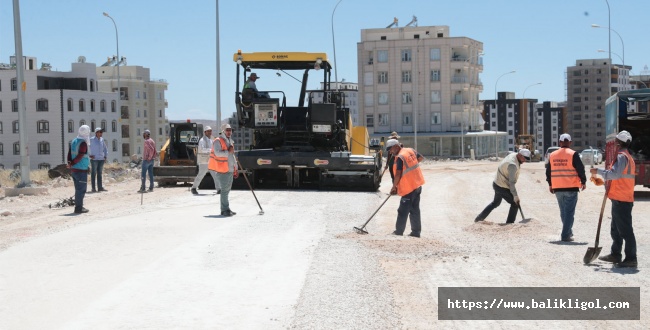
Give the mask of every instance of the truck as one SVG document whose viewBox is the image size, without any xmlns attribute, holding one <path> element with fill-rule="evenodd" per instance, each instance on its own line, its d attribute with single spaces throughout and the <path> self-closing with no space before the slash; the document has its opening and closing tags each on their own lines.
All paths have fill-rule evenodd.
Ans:
<svg viewBox="0 0 650 330">
<path fill-rule="evenodd" d="M 646 102 L 650 101 L 650 89 L 646 88 L 634 90 L 621 91 L 608 98 L 605 105 L 605 122 L 606 139 L 605 160 L 606 168 L 610 168 L 617 156 L 616 136 L 620 131 L 625 130 L 629 132 L 632 136 L 632 143 L 628 149 L 636 164 L 636 173 L 635 184 L 650 188 L 650 114 L 629 111 L 633 102 Z"/>
<path fill-rule="evenodd" d="M 245 175 L 253 188 L 342 190 L 373 191 L 378 189 L 381 178 L 381 155 L 376 148 L 370 149 L 367 127 L 353 126 L 349 108 L 345 107 L 345 94 L 333 88 L 336 83 L 331 81 L 332 68 L 325 53 L 289 52 L 258 52 L 246 53 L 239 51 L 233 54 L 233 60 L 236 64 L 236 120 L 239 128 L 252 131 L 253 143 L 236 153 L 241 169 L 240 173 Z M 271 88 L 262 91 L 244 87 L 248 77 L 253 73 L 262 76 L 278 75 L 289 76 L 298 81 L 300 86 L 297 96 L 297 104 L 287 104 L 288 91 Z M 307 90 L 309 77 L 316 77 L 315 82 L 321 84 L 319 89 Z M 241 186 L 242 175 L 232 186 Z M 294 75 L 303 77 L 298 79 Z"/>
<path fill-rule="evenodd" d="M 538 150 L 534 149 L 535 145 L 535 139 L 533 135 L 528 135 L 522 134 L 517 137 L 517 149 L 527 149 L 531 151 L 531 158 L 529 161 L 533 162 L 537 162 L 541 161 L 542 155 Z"/>
<path fill-rule="evenodd" d="M 160 186 L 165 186 L 176 185 L 179 181 L 186 184 L 194 182 L 195 178 L 198 173 L 197 152 L 198 142 L 203 133 L 203 125 L 198 123 L 189 120 L 183 121 L 169 122 L 169 134 L 168 138 L 162 147 L 159 154 L 159 165 L 153 167 L 154 180 Z M 206 175 L 201 182 L 200 189 L 214 189 L 214 183 L 210 175 Z"/>
</svg>

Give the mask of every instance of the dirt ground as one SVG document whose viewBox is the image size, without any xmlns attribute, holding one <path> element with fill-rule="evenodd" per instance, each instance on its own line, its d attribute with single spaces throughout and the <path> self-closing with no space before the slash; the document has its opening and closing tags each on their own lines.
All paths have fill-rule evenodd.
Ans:
<svg viewBox="0 0 650 330">
<path fill-rule="evenodd" d="M 241 206 L 233 222 L 218 226 L 237 226 L 232 235 L 255 231 L 267 236 L 277 235 L 277 240 L 269 239 L 269 246 L 252 243 L 252 248 L 262 253 L 287 248 L 302 235 L 309 235 L 309 242 L 302 236 L 300 255 L 304 262 L 294 268 L 296 287 L 289 289 L 282 306 L 291 306 L 285 312 L 274 314 L 271 309 L 244 303 L 237 311 L 219 305 L 223 312 L 247 312 L 271 315 L 266 319 L 247 321 L 232 319 L 221 325 L 233 328 L 374 328 L 428 329 L 441 326 L 453 328 L 498 328 L 527 327 L 540 329 L 566 327 L 578 329 L 632 328 L 647 329 L 650 325 L 646 316 L 649 311 L 650 277 L 648 273 L 649 238 L 650 190 L 637 186 L 633 214 L 639 264 L 638 269 L 621 269 L 600 261 L 585 266 L 582 261 L 587 248 L 593 246 L 604 190 L 588 182 L 587 189 L 579 194 L 574 227 L 575 242 L 560 242 L 561 225 L 556 197 L 548 192 L 543 163 L 527 163 L 523 165 L 517 186 L 525 219 L 518 214 L 516 224 L 504 225 L 508 207 L 506 202 L 492 212 L 485 222 L 475 223 L 474 218 L 493 198 L 492 182 L 498 162 L 485 161 L 426 161 L 423 165 L 426 182 L 422 194 L 421 207 L 423 227 L 421 238 L 391 236 L 400 197 L 391 197 L 368 225 L 369 235 L 357 235 L 351 228 L 363 224 L 387 196 L 390 176 L 386 175 L 378 193 L 351 193 L 259 191 L 258 196 L 266 213 L 261 218 L 248 190 L 233 192 L 230 203 Z M 38 241 L 111 219 L 120 219 L 149 212 L 186 209 L 204 205 L 216 205 L 216 198 L 209 191 L 210 201 L 193 199 L 188 187 L 158 188 L 152 193 L 141 195 L 135 192 L 139 186 L 138 173 L 133 173 L 121 182 L 111 180 L 105 185 L 109 192 L 87 194 L 85 205 L 91 212 L 78 216 L 72 215 L 72 208 L 53 209 L 49 206 L 73 195 L 73 186 L 70 180 L 58 179 L 48 184 L 48 194 L 39 196 L 3 197 L 0 201 L 0 240 L 0 258 Z M 641 292 L 641 321 L 438 321 L 438 287 L 592 287 L 612 287 L 639 287 Z M 599 245 L 604 246 L 601 255 L 608 254 L 611 241 L 609 234 L 611 203 L 607 202 Z M 218 326 L 185 319 L 176 323 L 167 319 L 166 329 L 180 324 L 196 328 L 213 328 Z M 244 236 L 222 237 L 219 244 L 226 244 L 231 254 L 251 246 L 240 247 L 235 243 Z M 239 289 L 249 279 L 233 277 L 239 266 L 234 266 L 226 281 Z M 292 267 L 271 270 L 277 281 L 291 272 Z M 103 328 L 140 326 L 126 323 L 103 323 Z M 0 268 L 0 292 L 7 291 L 12 283 L 5 282 Z M 10 307 L 0 308 L 0 317 L 17 313 Z M 272 283 L 256 283 L 277 296 Z M 287 263 L 289 257 L 275 256 L 279 265 Z M 166 312 L 165 307 L 143 313 Z M 218 272 L 230 272 L 222 263 Z M 96 325 L 99 320 L 88 321 L 82 325 Z M 256 272 L 256 265 L 250 265 L 249 272 Z M 252 300 L 260 296 L 249 293 Z M 95 303 L 101 298 L 89 297 Z M 103 322 L 115 317 L 109 314 Z M 228 227 L 219 227 L 223 234 Z M 286 237 L 284 232 L 295 232 Z"/>
</svg>

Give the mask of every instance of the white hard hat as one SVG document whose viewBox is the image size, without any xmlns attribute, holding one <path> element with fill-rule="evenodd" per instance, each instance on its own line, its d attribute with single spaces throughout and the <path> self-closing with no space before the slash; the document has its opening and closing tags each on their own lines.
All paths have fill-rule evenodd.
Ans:
<svg viewBox="0 0 650 330">
<path fill-rule="evenodd" d="M 624 130 L 620 132 L 616 135 L 616 137 L 617 139 L 623 142 L 630 142 L 632 141 L 632 137 L 630 133 Z"/>
<path fill-rule="evenodd" d="M 518 152 L 518 153 L 527 158 L 530 158 L 531 154 L 530 150 L 523 148 L 525 149 L 520 149 Z"/>
<path fill-rule="evenodd" d="M 386 143 L 385 145 L 387 150 L 393 147 L 394 146 L 399 144 L 399 141 L 396 139 L 389 139 Z"/>
<path fill-rule="evenodd" d="M 222 131 L 225 131 L 227 129 L 232 129 L 231 125 L 229 124 L 223 124 L 222 127 Z"/>
<path fill-rule="evenodd" d="M 204 131 L 204 132 L 210 130 L 211 130 L 213 129 L 209 126 L 205 126 Z"/>
</svg>

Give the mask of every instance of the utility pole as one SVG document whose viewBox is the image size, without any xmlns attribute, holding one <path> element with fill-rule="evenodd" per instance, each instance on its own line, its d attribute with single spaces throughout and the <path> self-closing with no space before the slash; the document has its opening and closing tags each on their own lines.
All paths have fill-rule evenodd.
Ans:
<svg viewBox="0 0 650 330">
<path fill-rule="evenodd" d="M 25 98 L 26 83 L 24 79 L 24 69 L 25 65 L 22 50 L 22 42 L 20 16 L 19 4 L 19 0 L 13 0 L 14 30 L 16 60 L 17 82 L 18 101 L 19 123 L 19 139 L 21 162 L 20 161 L 21 177 L 19 187 L 27 186 L 31 182 L 30 177 L 30 165 L 28 144 L 26 103 Z"/>
</svg>

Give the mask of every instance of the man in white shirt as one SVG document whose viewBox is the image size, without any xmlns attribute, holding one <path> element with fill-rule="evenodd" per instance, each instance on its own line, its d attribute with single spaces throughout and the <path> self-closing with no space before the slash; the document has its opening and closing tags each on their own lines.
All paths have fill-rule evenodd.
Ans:
<svg viewBox="0 0 650 330">
<path fill-rule="evenodd" d="M 201 182 L 208 171 L 208 163 L 210 152 L 212 148 L 213 141 L 212 134 L 212 128 L 209 126 L 205 126 L 204 131 L 204 135 L 199 141 L 197 153 L 197 161 L 199 168 L 199 172 L 194 181 L 193 185 L 191 189 L 192 194 L 199 195 L 197 190 Z M 217 180 L 216 173 L 212 171 L 209 171 L 212 177 L 215 184 L 215 188 L 219 193 L 219 181 Z"/>
</svg>

